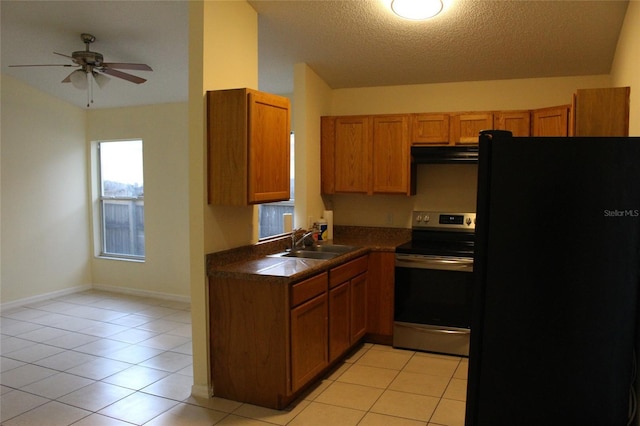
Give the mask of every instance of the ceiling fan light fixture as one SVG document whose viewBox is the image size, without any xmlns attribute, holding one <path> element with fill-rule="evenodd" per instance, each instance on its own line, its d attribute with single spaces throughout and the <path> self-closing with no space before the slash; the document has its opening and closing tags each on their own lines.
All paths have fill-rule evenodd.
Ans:
<svg viewBox="0 0 640 426">
<path fill-rule="evenodd" d="M 92 75 L 98 86 L 101 90 L 109 81 L 111 79 L 104 75 L 94 71 L 93 70 Z"/>
<path fill-rule="evenodd" d="M 88 85 L 88 81 L 87 74 L 84 70 L 79 69 L 74 71 L 70 74 L 69 78 L 73 86 L 78 89 L 83 90 L 87 89 Z"/>
<path fill-rule="evenodd" d="M 391 8 L 394 13 L 403 18 L 413 20 L 423 20 L 428 19 L 437 15 L 442 11 L 443 7 L 442 0 L 392 0 L 391 4 Z"/>
</svg>

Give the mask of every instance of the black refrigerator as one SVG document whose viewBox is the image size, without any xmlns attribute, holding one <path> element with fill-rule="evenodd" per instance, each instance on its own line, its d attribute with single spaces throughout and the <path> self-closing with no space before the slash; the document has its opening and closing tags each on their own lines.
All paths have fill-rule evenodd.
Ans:
<svg viewBox="0 0 640 426">
<path fill-rule="evenodd" d="M 481 133 L 479 154 L 474 297 L 467 395 L 466 426 L 588 425 L 612 426 L 634 424 L 636 398 L 634 394 L 636 361 L 638 293 L 640 262 L 640 138 L 586 137 L 561 138 L 511 137 L 509 132 L 490 131 Z"/>
</svg>

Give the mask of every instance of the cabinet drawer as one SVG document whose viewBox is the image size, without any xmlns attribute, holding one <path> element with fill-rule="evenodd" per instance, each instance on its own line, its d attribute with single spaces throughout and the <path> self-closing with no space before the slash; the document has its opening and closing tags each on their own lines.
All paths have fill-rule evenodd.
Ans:
<svg viewBox="0 0 640 426">
<path fill-rule="evenodd" d="M 291 288 L 291 307 L 294 307 L 310 299 L 327 291 L 327 273 L 325 272 L 301 282 L 294 284 Z"/>
<path fill-rule="evenodd" d="M 329 283 L 331 288 L 332 288 L 339 284 L 349 280 L 359 274 L 367 271 L 368 265 L 368 256 L 363 256 L 330 270 Z"/>
</svg>

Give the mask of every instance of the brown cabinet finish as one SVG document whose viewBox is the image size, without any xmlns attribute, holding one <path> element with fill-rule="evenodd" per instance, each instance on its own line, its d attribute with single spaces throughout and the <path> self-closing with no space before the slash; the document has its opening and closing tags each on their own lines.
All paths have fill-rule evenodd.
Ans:
<svg viewBox="0 0 640 426">
<path fill-rule="evenodd" d="M 330 361 L 334 360 L 351 348 L 365 335 L 366 329 L 367 303 L 367 280 L 368 256 L 364 256 L 329 270 L 330 304 L 329 322 L 330 336 L 329 341 Z"/>
<path fill-rule="evenodd" d="M 371 194 L 375 193 L 396 194 L 411 194 L 410 175 L 410 115 L 378 115 L 369 116 L 321 117 L 321 188 L 323 194 L 344 193 L 354 193 Z"/>
<path fill-rule="evenodd" d="M 576 91 L 574 106 L 575 123 L 574 136 L 620 136 L 625 137 L 629 135 L 629 113 L 630 91 L 629 87 L 582 89 Z"/>
<path fill-rule="evenodd" d="M 449 114 L 412 114 L 412 130 L 411 145 L 448 145 L 450 140 L 450 123 Z"/>
<path fill-rule="evenodd" d="M 366 323 L 368 255 L 364 255 L 294 284 L 279 280 L 262 280 L 216 277 L 210 281 L 210 314 L 212 379 L 216 396 L 276 409 L 285 408 L 310 384 L 358 343 L 363 336 Z"/>
<path fill-rule="evenodd" d="M 527 137 L 531 135 L 531 127 L 530 110 L 524 111 L 502 111 L 494 113 L 494 128 L 498 130 L 504 130 L 511 131 L 514 137 Z"/>
<path fill-rule="evenodd" d="M 245 88 L 214 91 L 207 92 L 208 182 L 208 200 L 210 204 L 225 205 L 246 205 L 287 200 L 290 196 L 289 168 L 290 144 L 290 106 L 287 98 Z"/>
<path fill-rule="evenodd" d="M 351 342 L 350 325 L 350 309 L 351 304 L 350 291 L 350 283 L 347 281 L 330 289 L 329 296 L 329 303 L 330 307 L 329 318 L 329 358 L 330 362 L 335 360 L 341 355 L 346 352 L 349 347 Z"/>
<path fill-rule="evenodd" d="M 374 251 L 369 254 L 367 293 L 367 311 L 372 314 L 367 315 L 367 341 L 382 344 L 391 344 L 393 333 L 394 295 L 395 265 L 395 253 L 391 252 L 380 252 Z"/>
<path fill-rule="evenodd" d="M 350 314 L 350 328 L 351 344 L 354 344 L 365 336 L 367 327 L 367 318 L 368 314 L 367 307 L 367 297 L 368 277 L 368 273 L 363 273 L 351 279 L 350 284 L 350 293 L 351 299 Z"/>
<path fill-rule="evenodd" d="M 295 392 L 308 383 L 328 365 L 328 332 L 327 327 L 328 307 L 327 291 L 296 307 L 291 310 L 291 393 Z M 260 386 L 259 381 L 255 384 Z"/>
<path fill-rule="evenodd" d="M 350 193 L 370 193 L 371 160 L 370 121 L 368 117 L 340 117 L 335 120 L 334 157 L 334 170 L 335 192 Z"/>
<path fill-rule="evenodd" d="M 450 132 L 451 138 L 451 143 L 456 145 L 461 144 L 478 144 L 478 138 L 480 131 L 494 128 L 493 127 L 493 114 L 490 112 L 474 112 L 470 113 L 461 113 L 451 114 L 450 123 L 451 128 Z"/>
<path fill-rule="evenodd" d="M 406 115 L 387 115 L 383 116 L 374 116 L 372 120 L 373 131 L 372 172 L 373 193 L 399 194 L 410 195 L 410 117 Z"/>
<path fill-rule="evenodd" d="M 561 106 L 537 109 L 532 111 L 532 136 L 569 136 L 569 115 L 571 107 L 570 105 L 563 105 Z"/>
<path fill-rule="evenodd" d="M 274 283 L 217 278 L 210 288 L 210 312 L 212 381 L 215 385 L 215 396 L 233 400 L 250 402 L 261 406 L 282 408 L 288 402 L 291 384 L 288 287 Z"/>
</svg>

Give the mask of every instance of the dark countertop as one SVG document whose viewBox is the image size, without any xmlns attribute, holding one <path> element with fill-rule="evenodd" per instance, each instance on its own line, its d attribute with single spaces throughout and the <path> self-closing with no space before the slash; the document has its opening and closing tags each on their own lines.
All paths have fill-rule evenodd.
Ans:
<svg viewBox="0 0 640 426">
<path fill-rule="evenodd" d="M 310 259 L 306 258 L 271 257 L 267 255 L 284 251 L 289 241 L 288 237 L 215 253 L 207 254 L 207 272 L 210 279 L 221 278 L 228 278 L 250 280 L 275 280 L 287 283 L 298 281 L 330 269 L 335 266 L 373 251 L 386 251 L 393 252 L 397 246 L 409 241 L 411 237 L 411 230 L 402 228 L 351 227 L 337 226 L 334 229 L 334 239 L 320 244 L 334 244 L 354 246 L 354 250 L 327 260 Z"/>
</svg>

